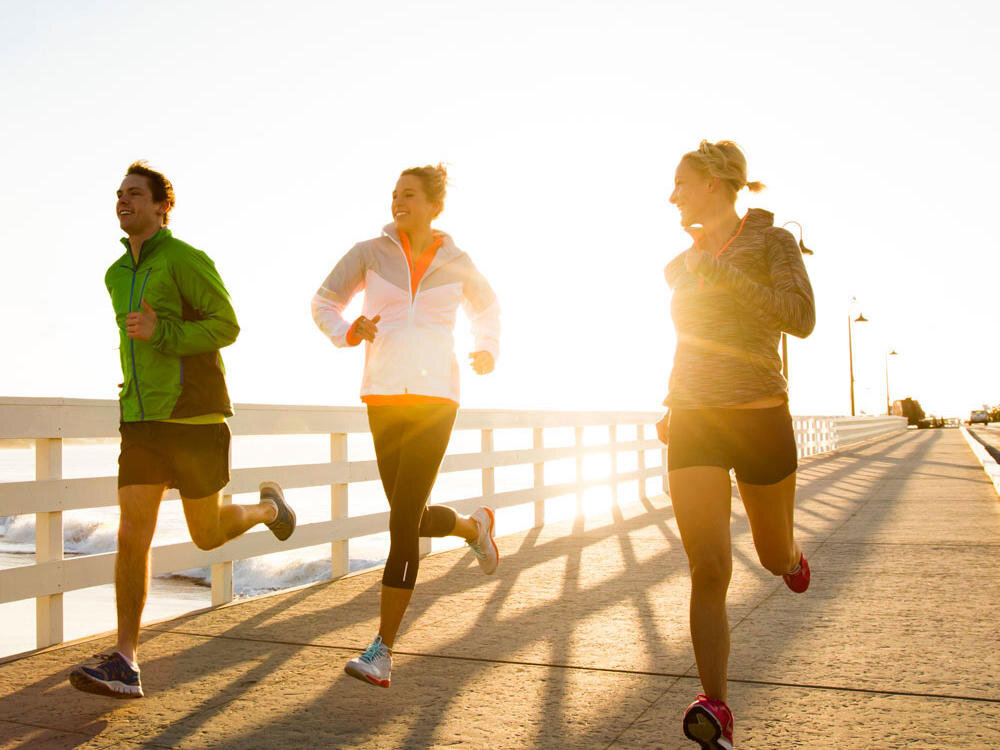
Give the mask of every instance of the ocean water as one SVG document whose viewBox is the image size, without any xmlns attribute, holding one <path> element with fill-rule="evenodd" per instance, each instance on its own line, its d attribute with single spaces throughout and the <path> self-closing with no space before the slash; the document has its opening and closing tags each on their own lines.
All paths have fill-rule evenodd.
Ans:
<svg viewBox="0 0 1000 750">
<path fill-rule="evenodd" d="M 328 544 L 237 561 L 234 565 L 234 589 L 239 598 L 330 578 L 331 569 Z M 329 438 L 325 435 L 284 435 L 276 436 L 236 436 L 233 440 L 233 468 L 321 463 L 329 461 Z M 210 605 L 210 579 L 208 567 L 155 577 L 144 614 L 144 623 L 175 616 Z M 115 551 L 119 514 L 116 506 L 64 512 L 64 553 L 67 557 Z M 115 628 L 114 586 L 107 584 L 64 594 L 64 627 L 66 641 Z M 67 478 L 117 475 L 118 440 L 65 440 L 63 451 L 63 476 Z M 35 600 L 0 604 L 0 620 L 7 626 L 0 631 L 0 657 L 34 648 Z M 0 569 L 34 563 L 34 516 L 0 517 Z M 328 486 L 286 490 L 286 497 L 296 511 L 300 524 L 330 520 L 330 492 Z M 481 471 L 441 473 L 431 495 L 432 504 L 481 495 Z M 0 440 L 0 482 L 29 481 L 34 477 L 34 448 L 28 444 L 6 447 Z M 350 569 L 354 571 L 383 565 L 388 549 L 387 532 L 349 540 Z M 189 536 L 179 500 L 161 504 L 153 545 L 161 545 L 187 541 Z M 352 483 L 349 490 L 349 516 L 384 512 L 388 507 L 379 481 Z M 534 482 L 532 465 L 495 468 L 495 483 L 497 492 L 530 488 Z M 529 504 L 497 511 L 498 533 L 504 534 L 526 529 L 533 523 L 533 507 Z M 533 445 L 531 429 L 495 430 L 495 450 L 527 449 Z M 545 501 L 547 522 L 569 518 L 576 513 L 576 494 Z M 575 481 L 575 460 L 566 459 L 545 464 L 545 479 L 548 484 Z M 479 431 L 455 431 L 448 453 L 472 453 L 480 451 Z M 369 434 L 349 435 L 348 453 L 351 460 L 369 460 L 375 458 Z M 607 477 L 611 469 L 611 456 L 594 455 L 584 460 L 585 479 Z M 609 488 L 595 488 L 584 494 L 584 512 L 606 508 L 612 502 Z M 572 445 L 572 429 L 546 429 L 546 446 Z M 587 428 L 583 437 L 586 444 L 607 442 L 607 428 Z M 462 547 L 457 538 L 432 539 L 433 551 Z M 618 470 L 624 472 L 637 468 L 636 454 L 619 455 Z M 621 497 L 635 499 L 638 489 L 635 482 L 622 484 Z M 234 495 L 233 503 L 256 503 L 257 495 Z M 635 439 L 634 428 L 619 429 L 618 440 Z M 647 452 L 647 466 L 659 465 L 659 451 Z"/>
</svg>

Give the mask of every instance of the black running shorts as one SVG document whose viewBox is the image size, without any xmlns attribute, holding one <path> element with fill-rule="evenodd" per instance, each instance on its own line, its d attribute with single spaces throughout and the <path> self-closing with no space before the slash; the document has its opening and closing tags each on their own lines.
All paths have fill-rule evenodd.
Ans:
<svg viewBox="0 0 1000 750">
<path fill-rule="evenodd" d="M 118 487 L 140 484 L 163 484 L 169 488 L 176 488 L 183 498 L 196 499 L 214 495 L 230 481 L 229 464 L 230 431 L 227 423 L 198 425 L 151 421 L 147 422 L 128 422 L 120 424 L 121 448 L 119 459 Z"/>
<path fill-rule="evenodd" d="M 696 409 L 670 409 L 667 457 L 668 471 L 697 466 L 716 466 L 727 470 L 734 469 L 738 480 L 755 485 L 769 485 L 777 483 L 797 470 L 797 450 L 792 421 L 788 408 L 785 404 L 779 407 L 755 409 L 714 408 Z"/>
</svg>

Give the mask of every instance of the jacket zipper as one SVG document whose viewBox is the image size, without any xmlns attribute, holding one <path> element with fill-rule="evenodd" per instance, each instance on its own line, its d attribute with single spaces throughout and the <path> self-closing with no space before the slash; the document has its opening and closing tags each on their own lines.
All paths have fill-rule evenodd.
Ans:
<svg viewBox="0 0 1000 750">
<path fill-rule="evenodd" d="M 140 410 L 140 421 L 144 421 L 144 411 L 141 394 L 139 386 L 135 361 L 134 339 L 129 337 L 129 341 L 133 378 L 133 382 L 136 392 Z M 136 275 L 136 267 L 131 268 L 132 278 L 130 288 L 129 313 L 132 312 L 134 293 L 134 287 Z"/>
<path fill-rule="evenodd" d="M 412 324 L 414 320 L 415 296 L 415 292 L 412 282 L 412 268 L 408 257 L 401 244 L 396 241 L 391 235 L 385 234 L 397 247 L 403 257 L 404 263 L 407 269 L 407 289 L 409 294 L 408 317 L 408 323 Z M 404 394 L 410 393 L 408 387 L 404 386 Z"/>
<path fill-rule="evenodd" d="M 147 269 L 146 275 L 145 275 L 142 286 L 140 290 L 140 307 L 144 294 L 144 290 L 150 274 L 152 269 Z"/>
<path fill-rule="evenodd" d="M 129 338 L 130 350 L 133 375 L 133 381 L 135 388 L 140 410 L 140 421 L 144 421 L 144 407 L 137 373 L 135 357 L 135 338 Z M 133 312 L 134 288 L 138 267 L 136 266 L 131 269 L 132 273 L 132 279 L 130 290 L 129 312 Z M 143 298 L 144 290 L 152 269 L 147 269 L 140 291 L 140 302 Z"/>
<path fill-rule="evenodd" d="M 403 258 L 407 269 L 407 287 L 410 299 L 409 308 L 409 314 L 408 319 L 412 324 L 415 298 L 415 291 L 413 290 L 412 277 L 412 268 L 410 264 L 410 260 L 407 256 L 401 245 L 396 244 Z"/>
<path fill-rule="evenodd" d="M 412 326 L 414 319 L 414 311 L 415 293 L 412 282 L 412 269 L 410 260 L 401 246 L 398 246 L 403 257 L 407 270 L 407 287 L 410 298 L 408 309 L 408 323 Z M 409 393 L 408 387 L 404 386 L 404 395 Z"/>
<path fill-rule="evenodd" d="M 410 298 L 408 313 L 408 321 L 411 325 L 414 321 L 415 309 L 415 295 L 423 281 L 423 277 L 419 280 L 416 291 L 413 287 L 412 280 L 412 269 L 408 258 L 401 244 L 396 242 L 390 235 L 386 235 L 397 247 L 403 257 L 407 270 L 408 289 Z M 404 387 L 404 393 L 409 393 L 408 388 Z"/>
</svg>

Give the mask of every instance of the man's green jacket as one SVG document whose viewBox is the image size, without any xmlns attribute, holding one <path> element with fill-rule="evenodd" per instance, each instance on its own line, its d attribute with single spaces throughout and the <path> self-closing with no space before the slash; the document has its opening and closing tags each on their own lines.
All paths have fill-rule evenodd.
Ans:
<svg viewBox="0 0 1000 750">
<path fill-rule="evenodd" d="M 121 239 L 127 250 L 106 272 L 105 283 L 110 294 L 120 333 L 120 356 L 124 380 L 120 394 L 121 420 L 127 422 L 173 419 L 213 414 L 233 415 L 219 349 L 234 342 L 240 330 L 229 296 L 213 263 L 206 254 L 173 237 L 168 229 L 162 228 L 143 243 L 137 264 L 133 258 L 127 239 Z M 126 315 L 141 310 L 142 299 L 156 313 L 157 320 L 150 342 L 129 338 L 126 334 Z"/>
</svg>

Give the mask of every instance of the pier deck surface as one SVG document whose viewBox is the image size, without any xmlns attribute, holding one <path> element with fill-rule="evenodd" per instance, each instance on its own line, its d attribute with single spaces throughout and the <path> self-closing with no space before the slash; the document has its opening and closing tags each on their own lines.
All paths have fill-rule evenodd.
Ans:
<svg viewBox="0 0 1000 750">
<path fill-rule="evenodd" d="M 378 571 L 232 605 L 144 628 L 140 655 L 146 699 L 121 701 L 79 693 L 66 682 L 69 669 L 113 645 L 111 637 L 55 648 L 0 666 L 0 748 L 281 748 L 285 747 L 694 748 L 680 733 L 680 715 L 700 689 L 687 630 L 688 568 L 667 497 L 640 502 L 623 498 L 621 511 L 576 522 L 556 523 L 499 539 L 503 559 L 496 576 L 482 577 L 470 552 L 452 551 L 427 557 L 397 647 L 390 689 L 372 688 L 345 675 L 342 664 L 365 646 L 377 630 Z M 813 584 L 805 595 L 794 595 L 758 564 L 741 504 L 733 503 L 734 572 L 729 597 L 732 643 L 729 693 L 739 748 L 939 748 L 1000 747 L 1000 500 L 957 429 L 909 432 L 801 463 L 796 521 L 798 538 L 812 564 Z"/>
</svg>

